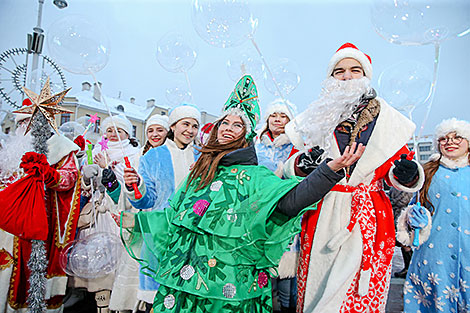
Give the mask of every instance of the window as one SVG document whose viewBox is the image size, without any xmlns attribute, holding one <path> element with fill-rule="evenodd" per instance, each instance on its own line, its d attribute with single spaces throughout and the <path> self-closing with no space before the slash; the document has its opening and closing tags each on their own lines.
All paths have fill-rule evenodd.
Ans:
<svg viewBox="0 0 470 313">
<path fill-rule="evenodd" d="M 429 157 L 429 155 L 420 155 L 420 161 L 427 161 Z"/>
<path fill-rule="evenodd" d="M 6 127 L 8 128 L 5 128 L 5 134 L 9 134 L 10 132 L 10 127 Z"/>
<path fill-rule="evenodd" d="M 64 125 L 63 124 L 70 121 L 71 117 L 71 113 L 65 113 L 61 114 L 61 116 L 60 125 Z"/>
<path fill-rule="evenodd" d="M 137 128 L 134 124 L 132 127 L 133 128 L 132 133 L 132 137 L 136 138 Z"/>
<path fill-rule="evenodd" d="M 161 115 L 166 115 L 166 113 L 167 112 L 163 111 L 162 110 Z"/>
<path fill-rule="evenodd" d="M 419 151 L 422 152 L 427 151 L 431 151 L 431 146 L 429 145 L 425 145 L 427 146 L 419 146 Z"/>
<path fill-rule="evenodd" d="M 99 133 L 100 129 L 100 125 L 101 119 L 98 119 L 95 123 L 94 129 L 93 132 L 95 133 Z"/>
</svg>

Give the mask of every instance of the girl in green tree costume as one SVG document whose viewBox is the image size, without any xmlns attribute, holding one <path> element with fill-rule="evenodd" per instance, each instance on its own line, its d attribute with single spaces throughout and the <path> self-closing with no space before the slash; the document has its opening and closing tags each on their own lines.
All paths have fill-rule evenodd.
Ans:
<svg viewBox="0 0 470 313">
<path fill-rule="evenodd" d="M 129 216 L 124 216 L 123 232 L 132 228 L 133 238 L 127 242 L 128 252 L 142 264 L 142 270 L 161 284 L 154 301 L 153 312 L 214 312 L 218 313 L 247 312 L 272 312 L 271 277 L 276 274 L 269 270 L 277 265 L 291 238 L 300 231 L 300 219 L 303 209 L 320 200 L 343 176 L 343 168 L 357 160 L 363 152 L 363 147 L 349 149 L 338 159 L 326 161 L 300 183 L 296 180 L 281 180 L 265 167 L 257 166 L 256 153 L 251 141 L 255 134 L 254 129 L 260 112 L 255 84 L 250 76 L 244 76 L 238 83 L 224 107 L 223 116 L 216 122 L 208 142 L 201 150 L 201 155 L 184 183 L 171 199 L 169 207 L 163 211 L 138 212 L 129 224 Z M 127 185 L 138 182 L 139 177 L 133 170 L 127 170 L 125 177 Z M 139 247 L 143 240 L 155 256 L 147 258 L 140 254 Z M 148 263 L 156 258 L 158 262 Z"/>
</svg>

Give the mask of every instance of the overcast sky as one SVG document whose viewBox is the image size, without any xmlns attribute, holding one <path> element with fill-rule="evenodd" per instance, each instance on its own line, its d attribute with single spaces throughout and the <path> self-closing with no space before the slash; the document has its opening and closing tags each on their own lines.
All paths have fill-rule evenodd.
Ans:
<svg viewBox="0 0 470 313">
<path fill-rule="evenodd" d="M 49 26 L 59 18 L 72 14 L 80 14 L 103 24 L 110 40 L 111 52 L 107 66 L 95 75 L 103 84 L 103 91 L 106 95 L 116 97 L 120 94 L 123 99 L 136 98 L 136 102 L 144 105 L 147 99 L 154 98 L 158 104 L 169 106 L 165 93 L 175 80 L 184 81 L 184 74 L 166 72 L 156 61 L 157 41 L 169 31 L 179 31 L 189 37 L 195 43 L 198 56 L 194 67 L 189 70 L 188 74 L 192 87 L 194 102 L 209 113 L 218 114 L 234 85 L 227 73 L 226 62 L 241 49 L 252 47 L 250 42 L 234 48 L 220 48 L 209 45 L 196 34 L 191 19 L 191 0 L 173 0 L 169 1 L 155 0 L 68 0 L 69 6 L 62 10 L 57 9 L 50 0 L 45 0 L 42 27 L 48 32 Z M 420 61 L 432 72 L 435 49 L 433 45 L 417 46 L 401 46 L 387 42 L 376 33 L 371 22 L 370 1 L 340 1 L 252 0 L 251 9 L 259 24 L 255 34 L 255 39 L 269 64 L 273 64 L 280 57 L 288 58 L 297 64 L 301 83 L 287 98 L 297 105 L 300 113 L 318 96 L 329 59 L 341 44 L 350 41 L 371 56 L 374 72 L 373 85 L 378 88 L 378 78 L 384 69 L 402 60 Z M 431 133 L 439 120 L 455 116 L 470 121 L 470 53 L 470 35 L 444 41 L 441 46 L 440 66 L 436 92 L 430 117 L 425 126 L 425 133 Z M 26 36 L 36 24 L 38 3 L 34 0 L 0 0 L 0 51 L 26 46 Z M 82 81 L 92 82 L 92 77 L 73 74 L 65 71 L 68 86 L 72 87 L 71 95 L 80 90 Z M 275 98 L 265 87 L 263 81 L 257 81 L 262 109 Z M 425 107 L 416 109 L 413 118 L 418 127 L 422 124 Z M 446 0 L 447 5 L 452 6 L 453 0 Z M 470 0 L 465 9 L 470 13 Z M 49 53 L 45 44 L 44 55 Z"/>
</svg>

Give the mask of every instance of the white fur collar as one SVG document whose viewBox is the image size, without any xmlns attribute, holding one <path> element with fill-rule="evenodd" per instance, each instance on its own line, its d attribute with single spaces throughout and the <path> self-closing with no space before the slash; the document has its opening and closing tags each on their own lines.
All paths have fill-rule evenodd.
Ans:
<svg viewBox="0 0 470 313">
<path fill-rule="evenodd" d="M 273 141 L 271 140 L 268 134 L 264 134 L 261 138 L 261 143 L 262 143 L 267 146 L 273 146 L 277 148 L 287 144 L 289 144 L 292 142 L 288 139 L 290 138 L 284 133 L 275 138 Z"/>
<path fill-rule="evenodd" d="M 452 160 L 454 159 L 450 159 L 442 155 L 440 160 L 440 164 L 450 169 L 454 169 L 461 168 L 465 167 L 469 165 L 468 157 L 468 153 L 458 159 Z"/>
<path fill-rule="evenodd" d="M 52 165 L 57 163 L 63 158 L 69 154 L 70 152 L 80 150 L 79 146 L 72 141 L 66 137 L 62 135 L 55 134 L 47 140 L 48 148 L 47 158 L 50 165 Z"/>
</svg>

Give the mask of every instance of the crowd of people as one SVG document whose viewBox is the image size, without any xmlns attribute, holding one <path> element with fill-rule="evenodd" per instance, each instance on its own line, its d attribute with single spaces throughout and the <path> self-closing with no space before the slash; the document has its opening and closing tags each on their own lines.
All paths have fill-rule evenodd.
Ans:
<svg viewBox="0 0 470 313">
<path fill-rule="evenodd" d="M 68 138 L 58 133 L 49 134 L 47 159 L 32 150 L 30 133 L 24 134 L 31 115 L 16 114 L 17 131 L 1 143 L 0 155 L 0 194 L 4 197 L 18 192 L 21 181 L 35 174 L 44 186 L 47 217 L 47 270 L 44 294 L 48 312 L 62 312 L 87 295 L 93 294 L 98 313 L 115 312 L 384 312 L 392 273 L 392 257 L 396 246 L 401 247 L 406 267 L 394 276 L 406 278 L 404 289 L 404 312 L 470 312 L 470 259 L 465 256 L 470 243 L 470 157 L 469 153 L 470 123 L 454 118 L 442 121 L 435 129 L 436 152 L 424 166 L 419 165 L 407 144 L 413 135 L 416 126 L 377 95 L 371 84 L 373 70 L 371 58 L 351 43 L 340 46 L 329 62 L 320 97 L 297 115 L 295 104 L 278 98 L 261 114 L 255 81 L 247 74 L 240 79 L 223 105 L 221 115 L 209 125 L 201 125 L 201 113 L 196 105 L 182 103 L 172 109 L 168 116 L 152 115 L 145 124 L 146 143 L 139 143 L 132 136 L 132 124 L 123 114 L 105 118 L 101 124 L 103 139 L 87 157 L 84 137 Z M 0 312 L 27 312 L 31 242 L 22 229 L 13 230 L 9 220 L 0 221 Z M 68 244 L 98 232 L 120 237 L 122 250 L 112 271 L 92 278 L 67 271 Z M 197 135 L 200 128 L 205 130 L 203 137 Z"/>
</svg>

